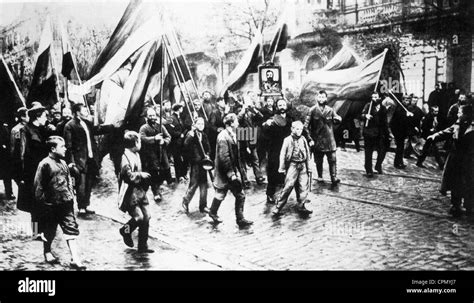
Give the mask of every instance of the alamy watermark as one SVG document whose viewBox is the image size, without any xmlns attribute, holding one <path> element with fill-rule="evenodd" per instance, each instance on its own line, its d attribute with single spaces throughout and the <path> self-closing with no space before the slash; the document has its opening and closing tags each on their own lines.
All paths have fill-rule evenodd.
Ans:
<svg viewBox="0 0 474 303">
<path fill-rule="evenodd" d="M 335 237 L 344 237 L 359 238 L 363 238 L 366 234 L 366 228 L 364 223 L 360 222 L 351 223 L 345 222 L 339 222 L 334 220 L 328 222 L 324 224 L 323 229 L 323 235 Z"/>
<path fill-rule="evenodd" d="M 29 221 L 14 221 L 6 219 L 0 221 L 0 234 L 4 235 L 15 236 L 25 236 L 30 237 L 38 233 L 38 223 Z"/>
<path fill-rule="evenodd" d="M 236 131 L 236 136 L 238 141 L 249 141 L 249 143 L 253 145 L 257 143 L 257 128 L 255 127 L 238 127 Z"/>
<path fill-rule="evenodd" d="M 393 79 L 391 76 L 387 79 L 382 79 L 379 81 L 380 93 L 387 93 L 390 91 L 394 93 L 401 93 L 405 92 L 410 93 L 415 93 L 415 95 L 422 94 L 424 87 L 423 81 L 419 80 L 409 80 L 405 81 L 397 79 Z"/>
</svg>

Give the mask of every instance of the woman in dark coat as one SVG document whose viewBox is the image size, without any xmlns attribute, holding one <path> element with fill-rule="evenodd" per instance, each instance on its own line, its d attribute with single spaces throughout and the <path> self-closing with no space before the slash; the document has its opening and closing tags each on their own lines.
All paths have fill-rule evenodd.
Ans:
<svg viewBox="0 0 474 303">
<path fill-rule="evenodd" d="M 39 105 L 34 105 L 28 112 L 31 121 L 23 127 L 20 133 L 20 152 L 22 165 L 21 176 L 21 181 L 19 187 L 19 192 L 17 205 L 17 209 L 31 213 L 33 222 L 36 222 L 34 210 L 35 202 L 33 187 L 34 179 L 38 165 L 48 154 L 49 152 L 45 142 L 47 137 L 44 127 L 47 120 L 46 108 Z"/>
<path fill-rule="evenodd" d="M 472 106 L 462 106 L 458 114 L 458 119 L 456 123 L 450 127 L 428 137 L 435 140 L 452 137 L 454 143 L 448 155 L 442 177 L 441 193 L 446 194 L 447 190 L 451 191 L 451 198 L 452 206 L 450 213 L 458 217 L 462 212 L 461 207 L 463 199 L 467 213 L 472 215 L 474 210 L 474 130 L 472 110 Z"/>
</svg>

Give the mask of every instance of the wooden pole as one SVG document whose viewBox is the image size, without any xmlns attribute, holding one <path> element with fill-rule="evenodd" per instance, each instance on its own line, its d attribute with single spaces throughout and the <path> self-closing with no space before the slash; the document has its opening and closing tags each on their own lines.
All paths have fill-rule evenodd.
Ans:
<svg viewBox="0 0 474 303">
<path fill-rule="evenodd" d="M 183 81 L 183 86 L 185 91 L 188 96 L 189 100 L 194 111 L 196 111 L 192 102 L 192 97 L 190 93 L 185 84 L 184 77 L 183 73 L 179 65 L 179 62 L 176 62 L 176 67 L 178 74 L 177 73 L 178 82 L 181 82 L 181 78 Z M 167 53 L 168 53 L 170 61 L 173 62 L 173 66 L 175 66 L 173 59 L 174 58 L 176 58 L 175 54 L 171 47 L 171 45 L 166 35 L 164 35 L 164 40 L 166 44 Z"/>
<path fill-rule="evenodd" d="M 175 32 L 174 28 L 171 28 L 171 31 L 176 44 L 178 48 L 178 50 L 183 58 L 186 67 L 189 73 L 191 80 L 193 88 L 194 89 L 196 94 L 198 97 L 199 99 L 199 94 L 198 89 L 194 80 L 186 58 L 184 53 L 179 42 L 177 35 Z M 206 113 L 204 109 L 203 108 L 204 117 L 207 122 L 208 120 L 208 118 Z M 184 82 L 184 78 L 183 76 L 183 80 Z"/>
</svg>

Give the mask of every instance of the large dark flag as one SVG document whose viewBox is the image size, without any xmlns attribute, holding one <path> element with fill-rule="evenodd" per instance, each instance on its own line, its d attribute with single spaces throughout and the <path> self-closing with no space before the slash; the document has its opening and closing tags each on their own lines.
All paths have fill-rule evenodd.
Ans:
<svg viewBox="0 0 474 303">
<path fill-rule="evenodd" d="M 91 78 L 80 86 L 77 90 L 84 94 L 88 93 L 95 87 L 100 87 L 100 93 L 96 101 L 96 123 L 122 123 L 137 119 L 141 112 L 145 102 L 151 102 L 160 89 L 161 68 L 162 64 L 161 38 L 163 34 L 162 16 L 159 9 L 155 3 L 143 1 L 131 1 L 110 39 L 107 45 L 101 53 L 92 68 Z"/>
<path fill-rule="evenodd" d="M 37 58 L 29 93 L 27 98 L 28 104 L 34 101 L 38 101 L 46 106 L 53 106 L 58 100 L 58 94 L 56 85 L 57 79 L 57 66 L 54 61 L 53 47 L 54 47 L 53 43 L 54 39 L 53 34 L 53 30 L 50 17 L 48 18 L 45 24 L 40 41 Z"/>
<path fill-rule="evenodd" d="M 347 50 L 341 50 L 344 52 L 335 56 L 336 60 L 328 62 L 329 67 L 314 71 L 308 74 L 306 82 L 303 84 L 300 95 L 300 99 L 303 104 L 311 106 L 315 104 L 315 97 L 320 90 L 325 90 L 328 94 L 329 103 L 338 113 L 344 117 L 348 112 L 360 109 L 364 106 L 365 101 L 369 100 L 377 82 L 379 81 L 380 74 L 386 57 L 387 50 L 367 61 L 353 67 L 345 68 L 356 64 L 354 59 L 347 55 Z"/>
<path fill-rule="evenodd" d="M 11 126 L 14 122 L 15 113 L 18 108 L 26 106 L 25 104 L 25 100 L 14 80 L 13 76 L 8 67 L 2 55 L 0 54 L 0 117 L 1 122 L 7 123 Z"/>
</svg>

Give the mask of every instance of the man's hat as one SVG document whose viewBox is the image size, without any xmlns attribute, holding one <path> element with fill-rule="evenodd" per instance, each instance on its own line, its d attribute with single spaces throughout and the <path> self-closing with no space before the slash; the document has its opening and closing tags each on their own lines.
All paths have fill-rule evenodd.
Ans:
<svg viewBox="0 0 474 303">
<path fill-rule="evenodd" d="M 172 110 L 175 111 L 180 110 L 178 109 L 183 108 L 183 105 L 178 103 L 177 103 L 172 106 Z"/>
<path fill-rule="evenodd" d="M 45 111 L 46 109 L 45 107 L 41 105 L 42 104 L 36 101 L 35 101 L 33 102 L 32 103 L 32 107 L 28 110 L 28 114 L 30 117 L 31 118 L 35 113 Z"/>
<path fill-rule="evenodd" d="M 17 109 L 16 114 L 18 117 L 23 116 L 28 112 L 28 109 L 25 107 L 21 107 Z"/>
</svg>

